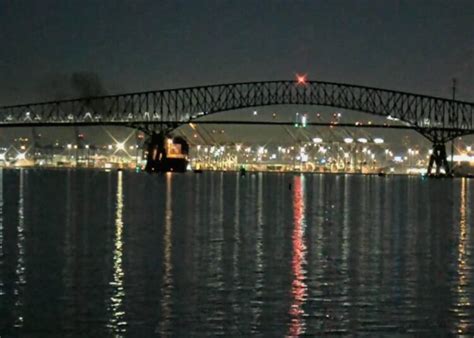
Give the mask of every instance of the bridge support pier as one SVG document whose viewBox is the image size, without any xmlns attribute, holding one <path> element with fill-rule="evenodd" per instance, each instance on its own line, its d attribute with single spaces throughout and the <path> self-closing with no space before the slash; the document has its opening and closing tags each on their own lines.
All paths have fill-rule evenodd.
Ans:
<svg viewBox="0 0 474 338">
<path fill-rule="evenodd" d="M 428 168 L 427 173 L 431 176 L 442 176 L 441 169 L 443 168 L 445 172 L 445 175 L 450 175 L 451 173 L 447 159 L 446 147 L 444 142 L 435 142 L 432 149 L 432 153 L 430 156 Z M 436 170 L 434 174 L 432 173 L 433 165 L 436 165 Z"/>
</svg>

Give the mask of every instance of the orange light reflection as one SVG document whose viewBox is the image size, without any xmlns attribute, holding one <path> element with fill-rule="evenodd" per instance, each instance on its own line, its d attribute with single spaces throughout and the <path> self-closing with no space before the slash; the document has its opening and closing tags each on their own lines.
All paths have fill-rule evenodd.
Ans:
<svg viewBox="0 0 474 338">
<path fill-rule="evenodd" d="M 293 279 L 291 292 L 292 294 L 292 301 L 289 312 L 291 319 L 288 335 L 292 337 L 301 335 L 305 333 L 304 311 L 303 306 L 306 299 L 307 291 L 307 286 L 305 283 L 305 272 L 304 265 L 306 262 L 306 247 L 304 239 L 305 222 L 304 217 L 305 208 L 304 191 L 304 176 L 297 176 L 294 180 L 293 201 L 294 227 L 292 237 L 292 246 L 293 250 L 292 265 Z"/>
</svg>

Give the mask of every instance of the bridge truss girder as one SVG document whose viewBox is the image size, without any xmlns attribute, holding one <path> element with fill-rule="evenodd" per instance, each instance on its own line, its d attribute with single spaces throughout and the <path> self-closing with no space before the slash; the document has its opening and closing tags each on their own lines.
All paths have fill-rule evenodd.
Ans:
<svg viewBox="0 0 474 338">
<path fill-rule="evenodd" d="M 145 126 L 144 129 L 150 129 L 150 125 L 167 125 L 171 127 L 192 121 L 198 117 L 226 111 L 252 107 L 276 105 L 318 105 L 358 111 L 380 116 L 392 117 L 408 124 L 434 142 L 441 139 L 445 142 L 458 136 L 474 132 L 473 116 L 474 112 L 474 103 L 376 88 L 337 83 L 317 81 L 310 81 L 303 85 L 292 81 L 267 81 L 214 85 L 126 94 L 0 107 L 0 126 L 45 126 L 100 125 L 109 124 L 129 126 Z"/>
</svg>

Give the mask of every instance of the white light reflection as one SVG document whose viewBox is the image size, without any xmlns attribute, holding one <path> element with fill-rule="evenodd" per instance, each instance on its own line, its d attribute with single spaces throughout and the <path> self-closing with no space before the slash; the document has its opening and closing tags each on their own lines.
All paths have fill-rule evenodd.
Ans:
<svg viewBox="0 0 474 338">
<path fill-rule="evenodd" d="M 263 289 L 264 272 L 263 247 L 263 174 L 259 171 L 257 178 L 257 211 L 256 237 L 255 276 L 256 274 L 255 285 L 255 297 L 253 301 L 255 305 L 253 308 L 253 322 L 252 327 L 257 329 L 260 325 L 260 319 L 262 312 L 262 304 L 261 300 Z M 257 332 L 252 331 L 253 334 Z"/>
<path fill-rule="evenodd" d="M 65 207 L 64 234 L 63 244 L 64 250 L 63 254 L 65 261 L 62 270 L 62 275 L 64 291 L 64 301 L 67 308 L 73 309 L 75 305 L 75 290 L 77 290 L 76 266 L 75 265 L 76 257 L 75 253 L 76 243 L 74 240 L 76 236 L 73 218 L 74 218 L 73 208 L 74 202 L 71 196 L 73 191 L 72 176 L 71 171 L 68 169 L 63 185 L 66 189 L 65 200 L 64 199 Z M 64 316 L 60 316 L 61 320 L 61 327 L 67 327 L 73 325 L 74 317 L 70 317 L 65 314 Z"/>
<path fill-rule="evenodd" d="M 172 307 L 173 279 L 172 252 L 172 219 L 173 215 L 172 206 L 172 173 L 168 172 L 166 175 L 166 199 L 165 212 L 164 235 L 163 239 L 164 255 L 164 271 L 162 285 L 162 295 L 160 304 L 162 315 L 162 321 L 158 324 L 157 331 L 161 336 L 166 336 L 170 334 L 170 329 L 172 317 Z"/>
<path fill-rule="evenodd" d="M 234 283 L 237 284 L 239 279 L 239 271 L 238 267 L 239 259 L 240 234 L 240 178 L 241 176 L 238 172 L 236 175 L 235 194 L 234 223 L 234 237 L 233 260 L 233 271 Z"/>
<path fill-rule="evenodd" d="M 2 264 L 2 259 L 4 255 L 3 248 L 3 195 L 3 170 L 4 169 L 0 168 L 0 268 Z M 0 296 L 3 296 L 5 292 L 4 289 L 4 283 L 2 278 L 3 274 L 0 274 Z"/>
<path fill-rule="evenodd" d="M 456 334 L 466 334 L 472 319 L 470 316 L 470 309 L 471 305 L 470 300 L 470 288 L 471 280 L 470 265 L 468 261 L 470 255 L 469 240 L 469 232 L 468 211 L 469 199 L 466 178 L 462 178 L 461 182 L 460 201 L 459 239 L 458 246 L 457 271 L 458 275 L 456 290 L 457 302 L 455 305 L 455 313 L 458 320 L 456 324 Z"/>
<path fill-rule="evenodd" d="M 18 223 L 17 228 L 18 240 L 17 244 L 18 250 L 18 257 L 15 271 L 16 277 L 14 294 L 16 295 L 15 306 L 15 321 L 14 326 L 20 329 L 23 325 L 23 287 L 26 283 L 25 272 L 25 240 L 24 217 L 24 176 L 25 172 L 22 168 L 20 171 L 19 184 L 18 214 Z"/>
<path fill-rule="evenodd" d="M 113 264 L 113 281 L 110 283 L 113 291 L 110 300 L 110 311 L 112 316 L 108 327 L 113 329 L 114 333 L 125 333 L 127 323 L 125 319 L 125 313 L 123 309 L 123 303 L 125 295 L 124 283 L 123 258 L 123 174 L 120 170 L 117 174 L 116 212 L 114 241 Z"/>
<path fill-rule="evenodd" d="M 301 335 L 305 333 L 305 322 L 304 318 L 305 314 L 303 307 L 306 300 L 307 292 L 307 286 L 305 282 L 306 276 L 305 263 L 306 265 L 306 253 L 307 251 L 305 243 L 304 236 L 306 226 L 305 219 L 305 204 L 304 175 L 294 177 L 293 202 L 293 223 L 292 246 L 293 251 L 292 260 L 292 265 L 293 279 L 291 292 L 292 296 L 292 300 L 289 312 L 291 319 L 288 336 L 293 337 Z"/>
</svg>

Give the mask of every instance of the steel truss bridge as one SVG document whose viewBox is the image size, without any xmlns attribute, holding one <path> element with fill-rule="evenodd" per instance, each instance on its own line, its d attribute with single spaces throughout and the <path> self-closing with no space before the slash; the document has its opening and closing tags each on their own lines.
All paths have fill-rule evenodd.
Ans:
<svg viewBox="0 0 474 338">
<path fill-rule="evenodd" d="M 410 129 L 416 130 L 433 142 L 445 142 L 459 136 L 474 133 L 474 103 L 371 87 L 320 81 L 308 81 L 302 84 L 291 80 L 278 81 L 246 82 L 161 90 L 133 93 L 26 104 L 0 107 L 0 127 L 114 125 L 120 125 L 139 128 L 148 125 L 166 125 L 173 128 L 203 116 L 233 110 L 252 107 L 278 105 L 317 105 L 352 110 L 397 119 L 408 124 Z"/>
<path fill-rule="evenodd" d="M 161 90 L 37 103 L 25 104 L 0 107 L 0 127 L 82 126 L 105 125 L 118 125 L 141 129 L 151 134 L 157 130 L 169 132 L 183 124 L 191 122 L 199 122 L 200 117 L 222 112 L 252 107 L 279 105 L 317 105 L 357 111 L 384 117 L 390 117 L 406 123 L 402 128 L 416 130 L 427 138 L 433 143 L 435 155 L 441 153 L 433 159 L 439 167 L 446 159 L 444 147 L 445 143 L 457 137 L 474 133 L 474 103 L 412 93 L 348 84 L 319 81 L 305 81 L 284 80 L 272 81 L 233 83 Z M 253 123 L 246 121 L 233 121 L 229 123 Z M 390 128 L 401 128 L 396 125 L 383 126 Z M 278 124 L 270 121 L 256 123 Z M 289 124 L 292 122 L 280 122 L 279 124 Z M 226 123 L 221 120 L 213 123 Z"/>
</svg>

